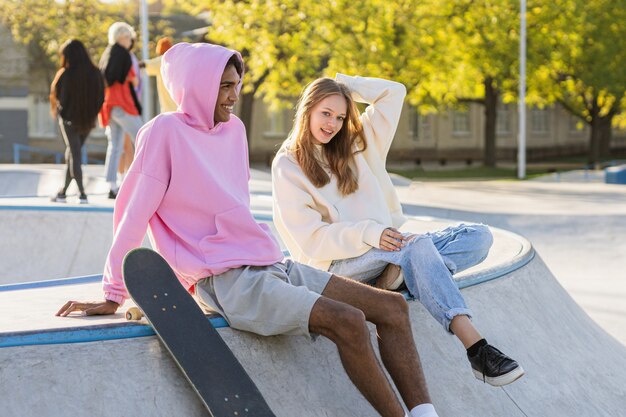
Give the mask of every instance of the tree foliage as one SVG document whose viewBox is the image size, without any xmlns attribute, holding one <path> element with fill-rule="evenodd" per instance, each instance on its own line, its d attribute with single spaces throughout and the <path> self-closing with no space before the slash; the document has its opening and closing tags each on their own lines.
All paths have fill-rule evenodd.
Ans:
<svg viewBox="0 0 626 417">
<path fill-rule="evenodd" d="M 498 102 L 510 103 L 517 100 L 519 79 L 519 0 L 333 0 L 321 3 L 304 0 L 164 0 L 165 11 L 194 14 L 210 13 L 207 40 L 242 51 L 246 62 L 244 101 L 249 106 L 248 125 L 251 115 L 252 97 L 263 98 L 274 108 L 293 103 L 305 84 L 317 77 L 342 72 L 390 78 L 407 85 L 409 102 L 424 112 L 438 111 L 475 102 L 485 105 L 485 146 L 488 162 L 495 159 L 495 107 Z M 610 125 L 616 116 L 624 113 L 626 102 L 626 24 L 626 0 L 528 0 L 528 103 L 542 105 L 558 102 L 594 129 L 590 148 L 606 149 L 610 140 Z M 34 68 L 53 71 L 58 45 L 69 36 L 82 39 L 96 58 L 106 43 L 106 30 L 113 21 L 137 15 L 137 2 L 103 2 L 96 0 L 4 0 L 0 5 L 0 16 L 18 40 L 30 45 Z"/>
<path fill-rule="evenodd" d="M 50 83 L 58 65 L 58 54 L 60 45 L 69 38 L 75 38 L 81 40 L 95 60 L 107 44 L 107 30 L 109 25 L 118 19 L 123 10 L 113 5 L 109 5 L 96 0 L 68 0 L 61 2 L 53 0 L 4 0 L 0 5 L 0 14 L 3 24 L 10 29 L 14 39 L 29 46 L 29 56 L 31 72 Z"/>
<path fill-rule="evenodd" d="M 552 3 L 547 3 L 541 8 L 539 32 L 546 34 L 537 45 L 537 51 L 541 59 L 535 71 L 535 81 L 545 100 L 558 102 L 572 114 L 591 127 L 589 163 L 596 163 L 603 157 L 608 156 L 611 138 L 611 129 L 614 118 L 626 110 L 626 24 L 626 0 L 599 0 L 592 2 L 580 0 L 559 0 Z"/>
<path fill-rule="evenodd" d="M 109 26 L 116 21 L 125 21 L 138 28 L 138 2 L 119 1 L 115 2 L 104 2 L 97 0 L 3 0 L 0 4 L 0 22 L 10 30 L 15 40 L 28 46 L 31 77 L 33 81 L 43 79 L 45 85 L 38 86 L 34 81 L 31 85 L 31 92 L 47 95 L 47 89 L 59 64 L 59 48 L 66 40 L 71 38 L 81 40 L 96 63 L 108 42 L 107 35 Z M 151 22 L 150 33 L 155 36 L 161 36 L 172 32 L 160 21 Z M 139 37 L 135 52 L 140 50 L 142 41 Z"/>
</svg>

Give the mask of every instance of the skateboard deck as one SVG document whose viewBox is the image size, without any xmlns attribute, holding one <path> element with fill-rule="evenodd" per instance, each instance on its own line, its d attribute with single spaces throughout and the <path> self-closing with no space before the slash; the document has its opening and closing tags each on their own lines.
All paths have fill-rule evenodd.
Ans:
<svg viewBox="0 0 626 417">
<path fill-rule="evenodd" d="M 130 251 L 124 259 L 123 268 L 124 279 L 128 292 L 153 327 L 157 335 L 202 401 L 212 417 L 240 416 L 259 417 L 275 417 L 256 386 L 222 338 L 206 317 L 197 303 L 181 284 L 168 264 L 158 253 L 146 248 L 140 248 Z"/>
</svg>

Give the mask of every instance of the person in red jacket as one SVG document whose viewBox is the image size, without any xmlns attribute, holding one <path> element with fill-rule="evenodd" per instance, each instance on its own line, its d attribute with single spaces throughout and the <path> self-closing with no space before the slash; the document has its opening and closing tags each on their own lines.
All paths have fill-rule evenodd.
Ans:
<svg viewBox="0 0 626 417">
<path fill-rule="evenodd" d="M 143 124 L 134 88 L 138 85 L 139 75 L 133 70 L 131 56 L 129 51 L 135 32 L 131 26 L 123 22 L 115 22 L 109 29 L 109 44 L 102 56 L 99 65 L 106 81 L 105 100 L 100 113 L 100 121 L 102 126 L 106 128 L 108 143 L 105 164 L 106 179 L 110 185 L 109 198 L 114 199 L 117 195 L 118 190 L 117 171 L 123 147 L 124 132 L 128 133 L 133 144 L 139 130 Z"/>
</svg>

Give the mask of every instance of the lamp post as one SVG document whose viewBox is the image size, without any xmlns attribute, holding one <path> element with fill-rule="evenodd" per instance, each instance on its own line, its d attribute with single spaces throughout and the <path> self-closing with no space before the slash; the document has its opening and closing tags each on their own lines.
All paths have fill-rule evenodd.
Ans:
<svg viewBox="0 0 626 417">
<path fill-rule="evenodd" d="M 520 0 L 520 53 L 519 96 L 518 104 L 519 118 L 518 151 L 517 160 L 518 164 L 518 179 L 524 179 L 526 176 L 526 107 L 525 103 L 526 93 L 526 10 L 526 0 Z"/>
<path fill-rule="evenodd" d="M 148 47 L 149 41 L 148 18 L 148 11 L 147 0 L 140 0 L 140 21 L 142 44 L 142 61 L 149 59 L 149 54 Z M 144 71 L 141 76 L 142 77 L 143 113 L 143 119 L 145 123 L 152 118 L 152 98 L 150 85 L 148 76 Z"/>
</svg>

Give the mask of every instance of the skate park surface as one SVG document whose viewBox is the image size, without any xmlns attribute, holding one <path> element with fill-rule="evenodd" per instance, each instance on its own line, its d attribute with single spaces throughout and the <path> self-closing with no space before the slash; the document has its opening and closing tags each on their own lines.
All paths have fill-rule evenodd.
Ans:
<svg viewBox="0 0 626 417">
<path fill-rule="evenodd" d="M 122 312 L 133 303 L 128 302 L 115 316 L 58 318 L 53 315 L 67 299 L 101 299 L 99 275 L 111 237 L 112 202 L 106 199 L 106 185 L 98 179 L 100 167 L 94 167 L 88 187 L 90 205 L 80 206 L 69 199 L 66 205 L 48 203 L 62 179 L 58 167 L 8 166 L 0 169 L 0 214 L 3 226 L 2 265 L 17 265 L 0 276 L 0 305 L 3 310 L 0 332 L 0 390 L 3 394 L 3 413 L 8 416 L 129 415 L 147 416 L 206 415 L 193 392 L 147 325 L 125 322 Z M 483 334 L 494 344 L 520 362 L 527 374 L 514 384 L 499 389 L 473 378 L 462 346 L 448 334 L 414 301 L 409 301 L 413 331 L 433 399 L 440 416 L 623 416 L 626 393 L 626 348 L 619 332 L 607 333 L 583 311 L 563 288 L 574 283 L 555 277 L 539 254 L 545 249 L 569 251 L 562 240 L 556 246 L 542 234 L 559 238 L 565 228 L 539 228 L 539 221 L 523 220 L 522 199 L 514 205 L 519 212 L 508 213 L 503 201 L 510 184 L 441 184 L 411 183 L 395 179 L 405 210 L 416 217 L 405 227 L 415 231 L 439 230 L 456 219 L 494 224 L 494 247 L 484 263 L 455 276 Z M 322 337 L 313 342 L 301 337 L 261 337 L 229 329 L 223 319 L 211 319 L 258 386 L 278 416 L 373 416 L 377 415 L 354 388 L 343 371 L 334 345 Z M 604 203 L 596 193 L 582 199 L 581 184 L 565 187 L 565 194 L 577 192 L 577 203 L 561 203 L 569 214 L 551 215 L 558 200 L 549 187 L 525 181 L 526 189 L 517 189 L 517 197 L 529 199 L 536 191 L 545 201 L 529 211 L 538 217 L 561 217 L 573 230 L 563 238 L 576 248 L 572 255 L 553 258 L 574 270 L 590 247 L 579 248 L 572 235 L 587 233 L 575 223 L 580 212 L 593 221 L 590 210 L 602 206 L 601 216 L 611 219 L 611 227 L 617 226 L 620 214 L 611 201 L 626 202 L 620 188 L 603 189 Z M 267 172 L 253 170 L 251 188 L 252 208 L 259 221 L 271 222 L 271 188 Z M 623 285 L 613 285 L 614 296 L 606 307 L 618 309 L 626 304 Z M 609 234 L 592 222 L 608 241 L 609 251 L 625 249 L 624 239 Z M 543 249 L 534 251 L 540 246 L 509 230 L 538 237 Z M 610 275 L 618 260 L 602 269 L 602 275 Z M 623 272 L 620 267 L 612 276 L 613 284 Z M 57 279 L 80 275 L 84 277 L 64 281 Z M 84 252 L 94 253 L 91 258 L 80 255 Z M 537 228 L 522 229 L 528 223 Z"/>
</svg>

